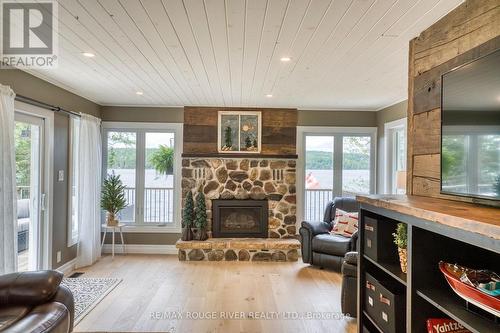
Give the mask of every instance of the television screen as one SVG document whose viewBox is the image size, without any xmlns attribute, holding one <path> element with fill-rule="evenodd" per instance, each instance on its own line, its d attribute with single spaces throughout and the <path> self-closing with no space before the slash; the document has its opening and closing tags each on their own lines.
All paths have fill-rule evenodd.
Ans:
<svg viewBox="0 0 500 333">
<path fill-rule="evenodd" d="M 500 49 L 488 55 L 442 75 L 442 135 L 441 158 L 441 191 L 444 193 L 500 200 Z"/>
</svg>

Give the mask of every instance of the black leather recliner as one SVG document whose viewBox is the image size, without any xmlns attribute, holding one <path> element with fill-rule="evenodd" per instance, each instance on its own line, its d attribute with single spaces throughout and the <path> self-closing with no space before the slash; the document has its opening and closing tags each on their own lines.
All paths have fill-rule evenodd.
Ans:
<svg viewBox="0 0 500 333">
<path fill-rule="evenodd" d="M 333 222 L 337 208 L 349 212 L 354 212 L 359 210 L 359 205 L 354 198 L 336 198 L 331 202 L 326 207 L 323 221 L 303 221 L 299 230 L 301 237 L 301 244 L 302 258 L 303 262 L 322 267 L 329 268 L 340 271 L 346 253 L 352 251 L 356 251 L 356 244 L 358 237 L 358 232 L 354 233 L 352 237 L 345 237 L 341 235 L 335 235 L 329 234 L 333 227 Z"/>
<path fill-rule="evenodd" d="M 8 274 L 0 276 L 0 332 L 5 333 L 28 333 L 32 332 L 55 333 L 68 333 L 73 331 L 74 309 L 74 301 L 73 296 L 70 290 L 60 284 L 63 277 L 62 273 L 55 271 L 33 271 Z"/>
<path fill-rule="evenodd" d="M 357 317 L 357 291 L 358 287 L 357 276 L 357 272 L 358 252 L 349 252 L 344 256 L 344 261 L 342 265 L 342 275 L 341 298 L 341 309 L 342 313 L 351 317 Z"/>
</svg>

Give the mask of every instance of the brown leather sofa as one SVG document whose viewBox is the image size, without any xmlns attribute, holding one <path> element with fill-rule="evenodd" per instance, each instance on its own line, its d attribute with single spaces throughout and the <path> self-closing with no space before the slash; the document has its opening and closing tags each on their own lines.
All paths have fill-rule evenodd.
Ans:
<svg viewBox="0 0 500 333">
<path fill-rule="evenodd" d="M 73 331 L 74 309 L 74 300 L 70 290 L 65 287 L 60 285 L 63 277 L 62 273 L 55 271 L 34 271 L 32 272 L 23 272 L 8 274 L 0 276 L 0 332 L 11 333 L 28 333 L 32 332 L 55 333 L 67 333 Z"/>
</svg>

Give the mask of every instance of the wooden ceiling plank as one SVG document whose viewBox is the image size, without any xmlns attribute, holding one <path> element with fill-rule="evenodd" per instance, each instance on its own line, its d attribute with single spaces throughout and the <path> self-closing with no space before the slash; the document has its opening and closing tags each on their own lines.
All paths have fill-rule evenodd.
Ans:
<svg viewBox="0 0 500 333">
<path fill-rule="evenodd" d="M 242 105 L 250 106 L 252 84 L 253 80 L 260 47 L 264 21 L 267 10 L 268 0 L 254 0 L 250 1 L 247 1 L 246 10 L 246 16 L 245 20 L 246 24 L 245 29 L 245 43 L 243 59 L 242 84 L 241 92 L 242 100 Z"/>
<path fill-rule="evenodd" d="M 110 50 L 112 62 L 117 58 L 116 65 L 123 64 L 122 71 L 133 73 L 138 79 L 134 80 L 136 91 L 139 87 L 145 89 L 147 94 L 153 96 L 158 103 L 182 103 L 183 100 L 178 98 L 169 90 L 162 89 L 162 86 L 155 84 L 157 78 L 152 74 L 154 70 L 149 62 L 145 61 L 143 56 L 132 42 L 127 38 L 122 30 L 113 20 L 103 7 L 96 1 L 85 1 L 79 3 L 85 10 L 88 14 L 88 20 L 85 15 L 79 20 L 90 30 L 97 30 L 97 35 Z"/>
<path fill-rule="evenodd" d="M 268 105 L 269 101 L 265 100 L 266 96 L 260 96 L 260 88 L 267 68 L 272 58 L 274 50 L 283 22 L 288 4 L 288 0 L 273 0 L 268 2 L 267 9 L 262 31 L 260 45 L 254 73 L 252 80 L 250 105 L 257 105 L 258 101 L 264 105 Z"/>
<path fill-rule="evenodd" d="M 200 50 L 194 35 L 192 27 L 184 4 L 182 0 L 162 1 L 167 12 L 176 36 L 180 43 L 184 56 L 189 63 L 192 70 L 205 93 L 205 95 L 210 96 L 210 101 L 211 105 L 219 105 L 222 98 L 221 92 L 216 87 L 212 86 L 207 70 L 202 59 Z"/>
<path fill-rule="evenodd" d="M 124 48 L 130 48 L 139 62 L 144 63 L 149 76 L 154 83 L 161 87 L 162 90 L 169 91 L 181 101 L 189 103 L 194 101 L 189 94 L 180 87 L 178 83 L 153 50 L 133 20 L 122 6 L 117 0 L 98 1 L 102 7 L 110 17 L 113 22 L 116 39 Z"/>
<path fill-rule="evenodd" d="M 206 14 L 204 2 L 200 1 L 184 1 L 183 4 L 184 4 L 193 37 L 196 43 L 201 60 L 214 95 L 218 96 L 216 100 L 218 105 L 226 105 L 227 101 L 224 96 L 215 58 L 215 53 L 213 49 L 210 31 L 208 24 L 208 19 Z"/>
<path fill-rule="evenodd" d="M 232 85 L 229 64 L 230 65 L 227 38 L 227 26 L 225 10 L 225 4 L 224 0 L 205 0 L 204 2 L 208 25 L 212 46 L 214 52 L 218 74 L 221 82 L 224 99 L 226 101 L 225 105 L 231 106 L 235 106 L 232 94 Z"/>
<path fill-rule="evenodd" d="M 149 16 L 140 2 L 136 1 L 125 1 L 119 0 L 115 2 L 116 6 L 112 6 L 113 1 L 107 0 L 106 5 L 110 4 L 110 10 L 115 13 L 114 19 L 120 22 L 120 26 L 127 31 L 127 34 L 138 47 L 143 55 L 153 66 L 157 70 L 160 77 L 179 96 L 185 95 L 189 100 L 190 96 L 195 96 L 197 100 L 207 103 L 207 99 L 202 90 L 196 87 L 196 81 L 190 72 L 189 65 L 185 66 L 179 65 L 179 62 L 186 62 L 181 56 L 177 58 L 169 52 Z M 166 16 L 161 22 L 169 24 Z M 178 42 L 174 36 L 170 42 L 174 43 Z"/>
<path fill-rule="evenodd" d="M 324 0 L 320 2 L 316 2 L 314 7 L 311 8 L 311 1 L 291 0 L 283 23 L 283 27 L 277 41 L 273 56 L 266 71 L 260 92 L 261 97 L 265 93 L 274 93 L 274 82 L 283 69 L 290 66 L 292 62 L 281 62 L 281 57 L 288 57 L 292 58 L 292 51 L 296 42 L 299 38 L 299 34 L 305 30 L 309 30 L 315 23 L 311 21 L 311 17 L 315 17 L 324 13 L 331 4 L 333 0 Z"/>
<path fill-rule="evenodd" d="M 73 51 L 70 53 L 72 57 L 77 59 L 84 65 L 82 69 L 85 70 L 87 66 L 94 65 L 92 68 L 94 75 L 98 74 L 101 77 L 93 77 L 92 81 L 111 81 L 112 86 L 109 88 L 113 90 L 113 97 L 118 94 L 135 93 L 134 85 L 137 79 L 128 77 L 122 67 L 116 65 L 121 61 L 116 56 L 109 59 L 110 55 L 109 51 L 102 42 L 96 39 L 82 23 L 87 17 L 83 10 L 76 12 L 74 7 L 68 7 L 72 5 L 79 6 L 75 1 L 67 0 L 59 9 L 60 36 L 63 38 L 62 42 L 73 46 Z M 96 52 L 99 50 L 98 56 L 91 59 L 82 59 L 82 52 Z M 152 98 L 145 99 L 150 102 L 155 102 Z M 116 89 L 117 86 L 123 89 Z"/>
</svg>

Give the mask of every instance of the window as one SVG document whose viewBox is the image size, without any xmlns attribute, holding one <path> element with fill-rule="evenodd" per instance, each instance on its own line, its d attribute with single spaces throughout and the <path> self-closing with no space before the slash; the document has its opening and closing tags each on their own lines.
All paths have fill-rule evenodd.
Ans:
<svg viewBox="0 0 500 333">
<path fill-rule="evenodd" d="M 385 124 L 385 130 L 386 144 L 385 149 L 386 153 L 385 166 L 386 172 L 385 177 L 386 179 L 384 192 L 390 194 L 406 194 L 406 162 L 407 158 L 406 149 L 406 118 L 401 119 L 391 122 Z"/>
<path fill-rule="evenodd" d="M 442 190 L 451 193 L 455 193 L 459 194 L 470 193 L 487 196 L 496 196 L 500 191 L 500 178 L 498 169 L 498 165 L 500 160 L 500 135 L 497 134 L 500 130 L 497 126 L 483 126 L 480 128 L 472 126 L 443 126 L 442 145 Z"/>
<path fill-rule="evenodd" d="M 70 131 L 69 154 L 70 168 L 68 176 L 69 205 L 68 209 L 69 215 L 68 238 L 68 247 L 75 245 L 78 241 L 78 195 L 79 191 L 78 182 L 78 165 L 79 143 L 79 134 L 80 118 L 74 117 L 70 117 Z"/>
<path fill-rule="evenodd" d="M 297 184 L 302 190 L 297 194 L 304 197 L 298 200 L 303 203 L 302 214 L 305 219 L 315 220 L 322 219 L 323 214 L 326 203 L 336 197 L 353 197 L 358 194 L 375 193 L 375 158 L 376 128 L 347 128 L 299 127 L 299 159 L 298 174 L 303 174 L 304 178 L 298 177 Z"/>
<path fill-rule="evenodd" d="M 177 231 L 180 227 L 180 212 L 177 203 L 180 197 L 180 177 L 177 172 L 180 168 L 180 147 L 178 138 L 180 138 L 181 124 L 109 123 L 103 123 L 104 131 L 103 139 L 104 141 L 103 176 L 113 173 L 119 175 L 125 187 L 125 195 L 128 206 L 117 215 L 120 222 L 139 227 L 143 229 L 149 226 L 155 227 L 159 225 L 163 226 L 162 230 Z"/>
</svg>

